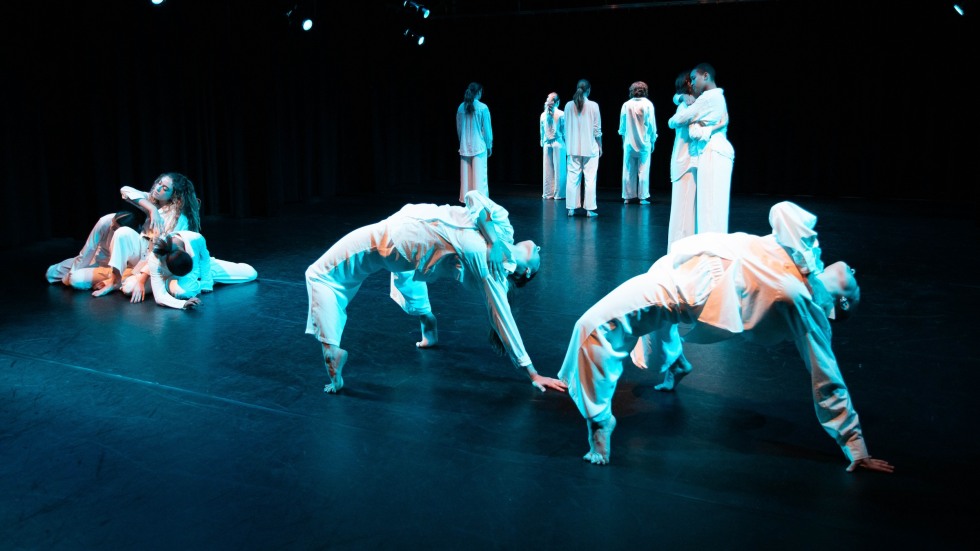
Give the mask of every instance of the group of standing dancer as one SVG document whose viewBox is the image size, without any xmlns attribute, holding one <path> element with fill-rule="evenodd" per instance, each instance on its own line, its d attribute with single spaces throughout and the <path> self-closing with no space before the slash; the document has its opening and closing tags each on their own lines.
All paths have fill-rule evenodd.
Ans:
<svg viewBox="0 0 980 551">
<path fill-rule="evenodd" d="M 717 86 L 715 67 L 702 62 L 691 70 L 682 72 L 675 82 L 676 93 L 672 99 L 677 108 L 667 125 L 676 132 L 671 156 L 670 177 L 672 187 L 668 245 L 682 237 L 705 231 L 727 232 L 734 149 L 727 138 L 728 114 L 723 88 Z M 587 217 L 597 217 L 596 188 L 599 160 L 603 153 L 601 116 L 598 103 L 590 99 L 591 83 L 581 78 L 571 99 L 561 110 L 558 92 L 549 92 L 539 119 L 539 143 L 543 153 L 542 198 L 566 201 L 567 215 L 574 216 L 578 208 L 584 208 Z M 647 206 L 650 195 L 650 161 L 658 135 L 654 106 L 646 82 L 638 81 L 629 86 L 629 99 L 621 105 L 618 132 L 622 140 L 622 198 L 625 204 L 635 201 Z M 476 190 L 489 197 L 487 159 L 492 154 L 493 134 L 489 108 L 482 102 L 483 86 L 475 82 L 469 84 L 455 116 L 460 158 L 460 203 L 468 190 Z"/>
</svg>

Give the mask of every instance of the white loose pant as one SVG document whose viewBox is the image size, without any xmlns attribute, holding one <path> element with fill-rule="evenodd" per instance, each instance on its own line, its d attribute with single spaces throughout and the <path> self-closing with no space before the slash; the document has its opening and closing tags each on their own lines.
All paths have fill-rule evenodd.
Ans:
<svg viewBox="0 0 980 551">
<path fill-rule="evenodd" d="M 693 170 L 688 170 L 677 180 L 672 182 L 671 204 L 668 227 L 668 253 L 672 244 L 679 239 L 696 234 L 696 193 L 697 187 Z"/>
<path fill-rule="evenodd" d="M 582 207 L 589 211 L 597 209 L 596 198 L 596 184 L 599 156 L 584 157 L 584 156 L 568 155 L 567 162 L 566 209 L 576 209 Z M 580 186 L 584 179 L 584 202 L 581 196 Z"/>
<path fill-rule="evenodd" d="M 324 343 L 339 346 L 347 318 L 347 307 L 358 291 L 362 283 L 369 275 L 382 270 L 392 272 L 392 296 L 407 313 L 415 315 L 431 313 L 426 283 L 415 281 L 411 276 L 415 267 L 410 260 L 402 256 L 395 250 L 388 256 L 382 255 L 377 246 L 388 231 L 384 222 L 363 227 L 352 231 L 328 249 L 305 273 L 309 304 L 306 332 Z"/>
<path fill-rule="evenodd" d="M 474 156 L 460 156 L 460 189 L 459 202 L 465 204 L 464 196 L 468 191 L 477 190 L 486 197 L 489 197 L 488 184 L 487 164 L 488 156 L 486 150 L 482 153 Z"/>
<path fill-rule="evenodd" d="M 623 200 L 638 199 L 645 200 L 649 198 L 649 184 L 651 151 L 637 152 L 627 145 L 624 149 L 622 184 L 622 196 Z"/>
<path fill-rule="evenodd" d="M 612 416 L 612 399 L 619 378 L 632 353 L 636 355 L 635 365 L 643 367 L 651 366 L 665 372 L 682 354 L 683 347 L 678 328 L 678 323 L 692 323 L 704 304 L 687 304 L 674 285 L 670 276 L 655 269 L 627 280 L 586 311 L 576 323 L 558 377 L 568 385 L 568 393 L 584 418 L 601 423 Z M 640 347 L 639 338 L 648 336 Z M 704 285 L 711 286 L 711 279 L 706 279 Z M 708 294 L 704 293 L 700 300 L 706 300 Z"/>
<path fill-rule="evenodd" d="M 565 149 L 564 145 L 558 141 L 549 143 L 545 143 L 543 147 L 543 193 L 542 197 L 546 198 L 561 199 L 565 197 L 567 174 L 567 167 Z"/>
<path fill-rule="evenodd" d="M 708 149 L 699 156 L 696 172 L 697 189 L 696 194 L 696 233 L 715 232 L 728 234 L 731 179 L 733 168 L 734 154 L 730 146 L 726 147 L 712 147 Z"/>
</svg>

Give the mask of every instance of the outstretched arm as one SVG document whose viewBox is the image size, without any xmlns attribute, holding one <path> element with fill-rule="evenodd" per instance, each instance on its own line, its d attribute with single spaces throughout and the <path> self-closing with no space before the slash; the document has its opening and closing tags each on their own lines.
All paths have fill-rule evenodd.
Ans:
<svg viewBox="0 0 980 551">
<path fill-rule="evenodd" d="M 811 388 L 817 417 L 824 429 L 838 444 L 850 462 L 847 471 L 853 471 L 859 467 L 890 473 L 895 469 L 888 462 L 870 457 L 863 436 L 861 426 L 831 347 L 831 333 L 829 323 L 820 307 L 808 299 L 799 297 L 788 314 L 795 336 L 795 344 L 811 376 Z"/>
<path fill-rule="evenodd" d="M 488 312 L 493 329 L 500 338 L 504 349 L 516 365 L 525 369 L 534 387 L 543 392 L 549 389 L 565 393 L 567 385 L 560 380 L 543 376 L 537 373 L 526 351 L 507 299 L 506 283 L 492 278 L 484 278 L 483 283 L 484 291 L 486 295 Z"/>
</svg>

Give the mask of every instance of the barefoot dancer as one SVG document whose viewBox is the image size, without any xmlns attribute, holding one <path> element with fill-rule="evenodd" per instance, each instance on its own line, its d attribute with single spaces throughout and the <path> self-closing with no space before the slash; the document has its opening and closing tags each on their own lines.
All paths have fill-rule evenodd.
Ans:
<svg viewBox="0 0 980 551">
<path fill-rule="evenodd" d="M 793 203 L 781 202 L 772 207 L 769 219 L 774 232 L 769 235 L 702 233 L 673 242 L 670 253 L 658 260 L 647 272 L 627 280 L 588 310 L 576 323 L 559 378 L 568 384 L 568 392 L 587 422 L 590 450 L 583 458 L 596 465 L 609 463 L 611 435 L 617 422 L 611 411 L 613 394 L 628 357 L 639 367 L 655 366 L 665 374 L 664 382 L 655 388 L 670 392 L 692 368 L 683 355 L 682 341 L 710 344 L 742 333 L 750 340 L 770 345 L 787 339 L 794 342 L 811 376 L 812 395 L 819 422 L 836 441 L 850 462 L 848 472 L 858 467 L 887 472 L 894 470 L 888 462 L 870 457 L 863 439 L 862 430 L 832 350 L 830 319 L 842 320 L 855 308 L 861 294 L 852 270 L 841 261 L 823 268 L 815 230 L 816 217 Z M 691 326 L 682 339 L 678 324 Z"/>
<path fill-rule="evenodd" d="M 306 332 L 321 341 L 323 356 L 330 380 L 323 390 L 334 393 L 343 387 L 342 371 L 349 353 L 339 346 L 347 318 L 346 308 L 366 278 L 377 271 L 391 272 L 391 296 L 407 314 L 419 316 L 423 338 L 415 345 L 422 349 L 438 343 L 436 319 L 431 310 L 426 283 L 441 278 L 454 279 L 485 296 L 488 313 L 495 334 L 515 365 L 524 368 L 536 389 L 564 391 L 565 385 L 558 380 L 537 374 L 525 349 L 507 299 L 508 287 L 525 285 L 540 268 L 540 248 L 531 241 L 514 242 L 507 211 L 476 190 L 465 193 L 464 206 L 409 204 L 384 220 L 352 231 L 331 247 L 306 270 L 309 310 Z"/>
</svg>

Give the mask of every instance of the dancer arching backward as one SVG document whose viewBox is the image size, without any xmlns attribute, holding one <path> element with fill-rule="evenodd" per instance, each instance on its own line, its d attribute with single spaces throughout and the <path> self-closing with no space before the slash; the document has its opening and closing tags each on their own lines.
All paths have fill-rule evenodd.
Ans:
<svg viewBox="0 0 980 551">
<path fill-rule="evenodd" d="M 588 424 L 590 450 L 583 458 L 597 465 L 609 462 L 611 436 L 616 424 L 611 405 L 617 382 L 629 357 L 638 367 L 657 366 L 666 376 L 657 389 L 669 392 L 692 368 L 683 355 L 683 341 L 702 343 L 716 342 L 741 334 L 754 341 L 769 344 L 787 340 L 794 342 L 811 377 L 811 390 L 818 420 L 849 460 L 848 472 L 858 467 L 887 472 L 894 470 L 888 462 L 872 458 L 867 451 L 860 424 L 831 347 L 831 319 L 842 320 L 854 310 L 861 295 L 852 271 L 843 261 L 823 268 L 815 230 L 816 217 L 793 203 L 783 202 L 771 207 L 769 219 L 774 231 L 769 235 L 701 233 L 674 242 L 669 253 L 653 264 L 649 271 L 626 281 L 595 304 L 576 323 L 559 376 L 568 386 L 568 392 Z M 682 339 L 678 324 L 691 325 Z"/>
<path fill-rule="evenodd" d="M 454 279 L 470 289 L 483 294 L 494 333 L 515 365 L 524 368 L 536 389 L 564 391 L 566 386 L 556 379 L 542 376 L 536 372 L 526 351 L 508 302 L 509 286 L 522 286 L 532 279 L 540 268 L 540 247 L 530 240 L 514 243 L 514 231 L 507 211 L 476 190 L 465 193 L 464 206 L 409 204 L 384 220 L 352 231 L 332 246 L 306 270 L 309 310 L 306 332 L 319 340 L 330 381 L 323 390 L 337 393 L 343 386 L 342 372 L 349 353 L 340 347 L 342 334 L 347 320 L 347 307 L 366 278 L 377 271 L 391 272 L 391 296 L 407 314 L 420 316 L 422 339 L 415 344 L 421 348 L 433 346 L 438 341 L 437 326 L 428 298 L 427 282 L 439 279 Z"/>
</svg>

